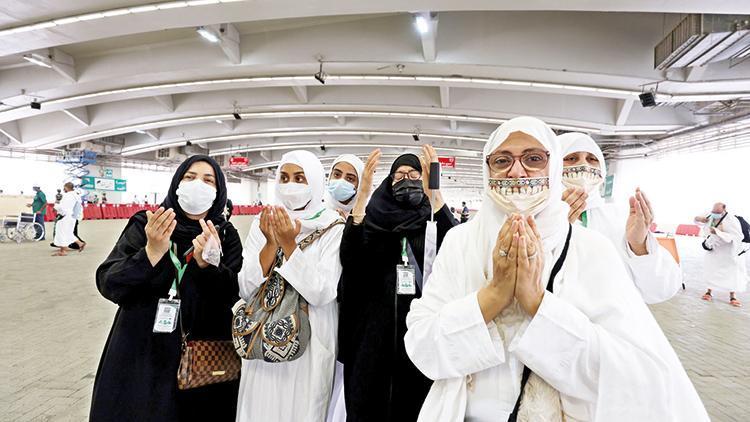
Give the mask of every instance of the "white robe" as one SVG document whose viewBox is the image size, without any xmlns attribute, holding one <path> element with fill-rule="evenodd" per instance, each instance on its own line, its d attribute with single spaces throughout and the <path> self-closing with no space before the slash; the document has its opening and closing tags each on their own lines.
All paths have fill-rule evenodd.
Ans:
<svg viewBox="0 0 750 422">
<path fill-rule="evenodd" d="M 421 410 L 419 422 L 505 421 L 512 411 L 520 390 L 520 382 L 524 364 L 558 391 L 566 421 L 648 421 L 709 421 L 708 415 L 676 355 L 635 288 L 611 243 L 596 232 L 574 226 L 567 258 L 554 283 L 554 293 L 546 292 L 535 317 L 530 320 L 515 302 L 491 323 L 485 323 L 476 296 L 488 276 L 482 258 L 466 253 L 477 240 L 468 237 L 473 222 L 453 228 L 447 235 L 435 262 L 430 282 L 421 299 L 413 301 L 407 319 L 406 350 L 415 365 L 427 376 L 435 381 Z M 555 259 L 545 263 L 545 275 L 560 254 L 559 246 L 553 253 Z"/>
<path fill-rule="evenodd" d="M 659 303 L 671 299 L 679 289 L 683 281 L 682 270 L 669 252 L 659 244 L 654 235 L 649 231 L 646 243 L 648 254 L 641 256 L 635 255 L 629 246 L 626 237 L 626 225 L 628 214 L 627 208 L 622 208 L 615 205 L 602 203 L 601 205 L 587 210 L 587 227 L 604 235 L 614 244 L 627 268 L 631 277 L 646 303 Z"/>
<path fill-rule="evenodd" d="M 745 255 L 737 256 L 744 250 L 746 245 L 742 243 L 743 236 L 738 219 L 733 214 L 728 214 L 717 229 L 715 234 L 710 234 L 710 224 L 704 225 L 704 232 L 707 236 L 706 243 L 714 251 L 706 251 L 704 259 L 704 278 L 709 288 L 722 291 L 742 292 L 746 290 L 748 279 L 746 266 Z"/>
<path fill-rule="evenodd" d="M 297 248 L 287 261 L 277 270 L 309 303 L 309 319 L 311 327 L 311 339 L 307 349 L 301 357 L 294 361 L 283 363 L 269 363 L 259 360 L 243 360 L 238 400 L 237 421 L 298 421 L 321 422 L 325 420 L 333 383 L 338 317 L 336 298 L 341 268 L 339 250 L 344 225 L 337 225 L 302 251 Z M 259 253 L 265 243 L 265 238 L 259 228 L 259 219 L 255 219 L 245 242 L 243 254 L 243 266 L 238 278 L 241 298 L 251 300 L 256 290 L 264 280 L 259 260 Z M 304 231 L 297 238 L 297 242 L 310 232 Z"/>
<path fill-rule="evenodd" d="M 80 203 L 80 197 L 73 191 L 64 193 L 60 203 L 55 204 L 54 208 L 59 215 L 64 216 L 55 223 L 55 233 L 53 242 L 56 247 L 67 247 L 77 240 L 74 234 L 76 219 L 74 215 L 74 211 L 76 207 L 76 203 Z"/>
</svg>

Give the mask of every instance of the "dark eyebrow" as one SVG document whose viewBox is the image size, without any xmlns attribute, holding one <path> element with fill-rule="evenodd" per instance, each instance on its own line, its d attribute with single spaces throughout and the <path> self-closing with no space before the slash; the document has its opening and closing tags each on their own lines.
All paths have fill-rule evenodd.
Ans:
<svg viewBox="0 0 750 422">
<path fill-rule="evenodd" d="M 523 149 L 522 154 L 523 154 L 531 152 L 546 152 L 548 151 L 542 148 L 529 148 L 524 150 Z M 512 155 L 512 152 L 507 150 L 503 150 L 492 153 L 493 154 L 501 154 Z"/>
</svg>

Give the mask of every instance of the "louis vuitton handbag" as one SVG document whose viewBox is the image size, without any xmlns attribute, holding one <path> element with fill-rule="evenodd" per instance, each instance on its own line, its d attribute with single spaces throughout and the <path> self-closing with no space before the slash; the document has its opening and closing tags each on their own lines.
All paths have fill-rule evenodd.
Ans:
<svg viewBox="0 0 750 422">
<path fill-rule="evenodd" d="M 235 352 L 242 358 L 250 360 L 258 359 L 271 363 L 279 363 L 293 361 L 302 356 L 310 341 L 310 327 L 307 301 L 275 270 L 282 265 L 284 258 L 281 248 L 279 248 L 271 271 L 250 302 L 240 300 L 235 304 L 232 329 Z M 338 220 L 323 229 L 317 229 L 298 243 L 298 247 L 303 250 L 322 236 L 329 230 L 344 221 Z"/>
</svg>

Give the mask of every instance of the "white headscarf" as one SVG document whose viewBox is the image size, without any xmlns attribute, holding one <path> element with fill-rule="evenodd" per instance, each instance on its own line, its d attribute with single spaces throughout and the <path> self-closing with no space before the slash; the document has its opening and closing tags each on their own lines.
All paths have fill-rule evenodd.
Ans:
<svg viewBox="0 0 750 422">
<path fill-rule="evenodd" d="M 324 169 L 318 158 L 313 153 L 303 150 L 295 150 L 285 153 L 282 157 L 276 172 L 276 200 L 277 204 L 282 206 L 279 193 L 281 169 L 285 164 L 295 164 L 303 169 L 307 182 L 311 189 L 311 201 L 307 204 L 303 210 L 296 211 L 287 209 L 286 210 L 292 220 L 300 220 L 302 224 L 302 232 L 312 231 L 316 229 L 326 227 L 339 217 L 338 214 L 326 208 L 323 202 L 323 197 L 325 190 L 325 174 Z"/>
<path fill-rule="evenodd" d="M 550 153 L 548 165 L 550 184 L 549 182 L 550 195 L 534 217 L 542 239 L 545 254 L 548 255 L 564 241 L 568 228 L 568 223 L 567 219 L 568 207 L 561 199 L 562 193 L 562 158 L 554 132 L 542 121 L 536 118 L 523 116 L 512 119 L 502 125 L 493 132 L 485 146 L 483 153 L 485 157 L 489 155 L 505 142 L 512 133 L 520 131 L 535 138 Z M 495 245 L 497 236 L 507 217 L 505 213 L 494 201 L 489 194 L 489 168 L 485 161 L 483 168 L 483 200 L 476 218 L 468 223 L 476 222 L 477 228 L 477 235 L 484 239 L 476 244 L 481 246 L 479 252 L 491 262 L 491 252 Z"/>
<path fill-rule="evenodd" d="M 340 162 L 345 162 L 353 166 L 357 175 L 358 180 L 361 181 L 361 180 L 365 165 L 363 161 L 353 154 L 343 154 L 336 158 L 331 167 L 331 173 L 333 172 L 333 168 Z M 359 186 L 357 186 L 356 193 L 351 199 L 348 204 L 344 204 L 333 198 L 331 194 L 326 190 L 324 196 L 325 203 L 333 210 L 339 209 L 347 213 L 351 211 L 353 208 L 360 191 Z"/>
<path fill-rule="evenodd" d="M 561 160 L 569 154 L 576 152 L 587 152 L 595 155 L 599 161 L 601 171 L 603 178 L 606 177 L 607 172 L 605 160 L 601 150 L 597 143 L 588 135 L 583 133 L 572 132 L 563 134 L 557 137 L 561 151 Z M 587 200 L 587 210 L 596 208 L 604 204 L 604 198 L 602 198 L 597 187 L 592 193 Z"/>
</svg>

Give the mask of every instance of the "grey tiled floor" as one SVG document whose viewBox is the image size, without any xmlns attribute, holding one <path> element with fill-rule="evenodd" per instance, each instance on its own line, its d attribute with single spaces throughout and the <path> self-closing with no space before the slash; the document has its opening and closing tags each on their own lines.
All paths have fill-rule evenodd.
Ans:
<svg viewBox="0 0 750 422">
<path fill-rule="evenodd" d="M 89 245 L 83 253 L 74 252 L 68 257 L 51 257 L 48 244 L 0 244 L 0 391 L 0 421 L 82 421 L 87 419 L 94 374 L 116 307 L 101 297 L 95 288 L 93 275 L 97 266 L 109 252 L 125 222 L 121 221 L 83 222 L 79 230 Z M 736 309 L 730 307 L 725 296 L 717 295 L 713 303 L 702 302 L 698 297 L 702 294 L 700 249 L 694 239 L 679 239 L 688 288 L 669 301 L 651 308 L 680 357 L 714 421 L 750 421 L 750 323 L 748 308 Z M 243 239 L 251 221 L 249 217 L 236 217 L 232 221 L 237 225 Z M 750 307 L 750 294 L 740 294 L 740 298 Z"/>
</svg>

